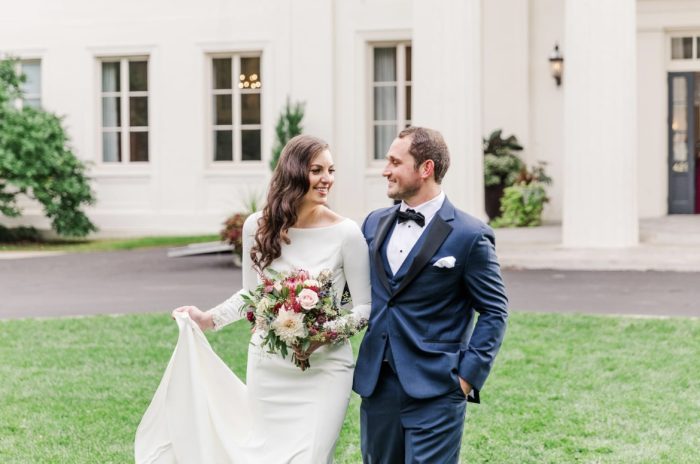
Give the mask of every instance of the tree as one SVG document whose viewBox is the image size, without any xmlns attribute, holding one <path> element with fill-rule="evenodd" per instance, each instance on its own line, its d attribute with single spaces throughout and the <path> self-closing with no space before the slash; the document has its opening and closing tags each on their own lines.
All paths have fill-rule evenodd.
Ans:
<svg viewBox="0 0 700 464">
<path fill-rule="evenodd" d="M 285 107 L 280 115 L 275 129 L 276 133 L 276 139 L 270 163 L 270 168 L 273 172 L 277 165 L 279 158 L 284 147 L 289 140 L 295 136 L 301 134 L 303 129 L 301 123 L 304 116 L 304 108 L 305 104 L 302 102 L 291 104 L 288 97 Z"/>
<path fill-rule="evenodd" d="M 97 229 L 81 209 L 85 206 L 94 204 L 95 200 L 85 173 L 86 167 L 74 154 L 69 145 L 69 139 L 60 117 L 44 110 L 30 107 L 19 107 L 14 103 L 22 97 L 21 85 L 25 77 L 16 73 L 16 60 L 1 60 L 0 65 L 0 214 L 12 217 L 21 216 L 21 210 L 17 202 L 20 194 L 36 200 L 43 206 L 44 213 L 51 221 L 52 227 L 58 234 L 66 236 L 84 236 Z"/>
</svg>

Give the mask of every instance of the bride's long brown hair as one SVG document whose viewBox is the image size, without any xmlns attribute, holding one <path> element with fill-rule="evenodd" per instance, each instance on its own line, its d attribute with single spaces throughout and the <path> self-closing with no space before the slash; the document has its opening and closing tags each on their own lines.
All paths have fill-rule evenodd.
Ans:
<svg viewBox="0 0 700 464">
<path fill-rule="evenodd" d="M 328 144 L 322 140 L 308 135 L 300 135 L 291 139 L 285 146 L 271 180 L 267 196 L 267 201 L 259 221 L 254 245 L 251 250 L 250 255 L 255 267 L 261 272 L 280 256 L 282 241 L 289 245 L 290 241 L 287 235 L 288 229 L 296 223 L 299 204 L 310 188 L 309 175 L 309 169 L 312 161 L 319 153 L 329 148 Z"/>
</svg>

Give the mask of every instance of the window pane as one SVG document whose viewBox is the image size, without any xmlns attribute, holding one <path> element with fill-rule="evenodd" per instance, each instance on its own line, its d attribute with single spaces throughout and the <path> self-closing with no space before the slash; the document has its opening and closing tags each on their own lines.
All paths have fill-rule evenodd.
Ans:
<svg viewBox="0 0 700 464">
<path fill-rule="evenodd" d="M 41 86 L 40 63 L 36 61 L 21 62 L 21 72 L 25 75 L 26 79 L 22 86 L 22 90 L 27 94 L 39 94 L 41 91 Z"/>
<path fill-rule="evenodd" d="M 412 99 L 411 101 L 412 93 L 412 88 L 409 84 L 405 89 L 405 101 L 406 99 L 405 106 L 406 108 L 405 117 L 406 121 L 411 119 L 412 111 Z"/>
<path fill-rule="evenodd" d="M 406 62 L 405 70 L 406 80 L 411 82 L 412 78 L 412 50 L 411 46 L 407 46 L 405 50 L 406 50 L 406 57 L 405 64 Z"/>
<path fill-rule="evenodd" d="M 261 119 L 260 116 L 260 94 L 243 94 L 241 97 L 241 120 L 242 124 L 260 124 Z"/>
<path fill-rule="evenodd" d="M 241 58 L 241 73 L 239 77 L 239 88 L 249 88 L 251 89 L 260 88 L 261 84 L 260 67 L 260 57 L 248 57 L 246 58 Z"/>
<path fill-rule="evenodd" d="M 214 125 L 229 125 L 233 124 L 232 119 L 232 95 L 215 95 L 214 98 Z"/>
<path fill-rule="evenodd" d="M 24 100 L 24 106 L 27 107 L 40 108 L 41 104 L 40 99 L 36 98 L 28 98 Z"/>
<path fill-rule="evenodd" d="M 672 114 L 672 139 L 673 143 L 672 154 L 673 161 L 680 162 L 685 162 L 688 158 L 688 126 L 687 115 L 688 111 L 687 102 L 687 82 L 685 77 L 673 77 L 672 86 L 673 98 L 672 105 L 673 109 Z M 683 164 L 678 165 L 683 167 Z"/>
<path fill-rule="evenodd" d="M 374 82 L 392 82 L 397 80 L 396 75 L 396 47 L 391 47 L 389 48 L 374 48 Z"/>
<path fill-rule="evenodd" d="M 148 65 L 147 61 L 129 61 L 129 91 L 148 91 Z"/>
<path fill-rule="evenodd" d="M 385 126 L 374 126 L 374 158 L 378 160 L 384 159 L 392 142 L 397 135 L 397 129 L 396 125 L 389 125 Z"/>
<path fill-rule="evenodd" d="M 120 91 L 120 62 L 102 62 L 102 92 L 111 92 Z"/>
<path fill-rule="evenodd" d="M 384 121 L 388 120 L 392 121 L 397 119 L 396 86 L 390 86 L 388 87 L 374 87 L 374 120 L 379 121 Z"/>
<path fill-rule="evenodd" d="M 148 97 L 129 97 L 129 107 L 130 121 L 129 123 L 131 127 L 148 126 Z"/>
<path fill-rule="evenodd" d="M 692 58 L 692 37 L 680 37 L 676 38 L 672 38 L 672 59 L 688 59 Z"/>
<path fill-rule="evenodd" d="M 135 162 L 144 162 L 148 161 L 148 132 L 130 132 L 130 161 Z"/>
<path fill-rule="evenodd" d="M 242 152 L 242 160 L 246 161 L 253 160 L 261 160 L 261 130 L 241 130 Z"/>
<path fill-rule="evenodd" d="M 214 131 L 214 144 L 215 148 L 214 159 L 216 161 L 233 161 L 232 140 L 232 132 L 229 130 L 223 130 L 221 131 Z"/>
<path fill-rule="evenodd" d="M 117 162 L 121 161 L 121 138 L 119 132 L 102 132 L 102 142 L 103 162 Z"/>
<path fill-rule="evenodd" d="M 121 101 L 120 97 L 102 97 L 102 127 L 121 127 L 120 120 L 120 109 Z"/>
<path fill-rule="evenodd" d="M 213 89 L 232 89 L 232 60 L 229 58 L 212 59 L 213 65 Z"/>
</svg>

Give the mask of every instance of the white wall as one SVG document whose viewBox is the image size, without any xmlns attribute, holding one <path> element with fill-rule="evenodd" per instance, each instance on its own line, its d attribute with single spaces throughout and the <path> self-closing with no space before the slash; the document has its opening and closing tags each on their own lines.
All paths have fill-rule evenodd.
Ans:
<svg viewBox="0 0 700 464">
<path fill-rule="evenodd" d="M 665 216 L 668 210 L 668 200 L 667 126 L 668 108 L 667 104 L 666 59 L 665 47 L 668 39 L 661 28 L 650 29 L 638 27 L 637 43 L 638 109 L 638 196 L 639 216 L 643 218 Z"/>
<path fill-rule="evenodd" d="M 482 3 L 482 51 L 482 95 L 483 135 L 486 136 L 496 129 L 503 129 L 505 135 L 515 134 L 524 146 L 523 157 L 529 159 L 530 153 L 535 153 L 530 148 L 530 85 L 531 81 L 530 70 L 530 29 L 531 25 L 529 1 L 517 0 L 489 0 Z"/>
<path fill-rule="evenodd" d="M 553 184 L 548 189 L 550 200 L 544 211 L 544 220 L 560 220 L 562 216 L 564 137 L 563 136 L 564 127 L 563 123 L 564 97 L 563 87 L 566 83 L 566 44 L 564 40 L 564 2 L 559 0 L 530 0 L 529 59 L 530 82 L 529 87 L 529 107 L 530 129 L 527 157 L 528 163 L 540 160 L 547 162 L 547 171 L 553 179 Z M 557 42 L 565 59 L 562 87 L 557 87 L 551 75 L 548 58 Z"/>
</svg>

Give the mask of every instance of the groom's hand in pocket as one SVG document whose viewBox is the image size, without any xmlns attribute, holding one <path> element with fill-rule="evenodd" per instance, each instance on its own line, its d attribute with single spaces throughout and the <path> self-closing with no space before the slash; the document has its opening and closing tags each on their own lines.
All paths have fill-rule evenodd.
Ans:
<svg viewBox="0 0 700 464">
<path fill-rule="evenodd" d="M 466 398 L 472 390 L 472 386 L 465 380 L 462 378 L 458 376 L 461 388 Z"/>
</svg>

